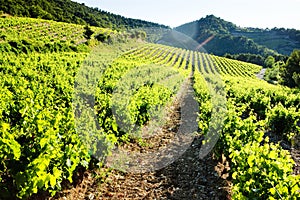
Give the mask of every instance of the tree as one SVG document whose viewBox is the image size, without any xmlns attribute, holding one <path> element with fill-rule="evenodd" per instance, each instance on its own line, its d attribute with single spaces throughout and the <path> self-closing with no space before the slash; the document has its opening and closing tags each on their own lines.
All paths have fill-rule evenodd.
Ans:
<svg viewBox="0 0 300 200">
<path fill-rule="evenodd" d="M 50 14 L 44 10 L 38 5 L 36 6 L 31 6 L 29 12 L 32 17 L 36 18 L 51 19 L 53 18 L 51 14 Z"/>
<path fill-rule="evenodd" d="M 296 84 L 296 86 L 300 88 L 300 73 L 293 73 L 293 77 L 292 77 Z"/>
<path fill-rule="evenodd" d="M 267 69 L 264 77 L 265 80 L 271 83 L 277 83 L 282 84 L 283 82 L 282 77 L 281 77 L 283 73 L 283 70 L 285 66 L 285 63 L 282 61 L 277 61 L 279 62 L 275 62 L 272 67 Z"/>
<path fill-rule="evenodd" d="M 283 76 L 285 84 L 288 86 L 293 87 L 300 87 L 299 79 L 300 71 L 300 50 L 294 50 L 291 54 L 287 61 L 284 72 Z"/>
<path fill-rule="evenodd" d="M 265 67 L 270 68 L 274 65 L 275 62 L 275 58 L 274 57 L 270 55 L 270 56 L 267 57 L 264 62 Z"/>
<path fill-rule="evenodd" d="M 107 40 L 107 38 L 108 40 L 110 36 L 103 33 L 100 33 L 96 35 L 95 38 L 97 40 L 101 42 L 103 42 Z"/>
<path fill-rule="evenodd" d="M 91 36 L 95 33 L 94 32 L 91 28 L 91 27 L 87 25 L 87 26 L 84 27 L 85 31 L 84 33 L 84 37 L 89 40 L 90 38 L 91 40 Z"/>
</svg>

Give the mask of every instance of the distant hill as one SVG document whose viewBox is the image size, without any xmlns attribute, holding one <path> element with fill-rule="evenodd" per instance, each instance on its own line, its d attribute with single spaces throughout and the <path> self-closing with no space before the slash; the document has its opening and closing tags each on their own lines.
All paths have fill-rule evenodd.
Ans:
<svg viewBox="0 0 300 200">
<path fill-rule="evenodd" d="M 257 43 L 265 46 L 271 49 L 275 49 L 278 53 L 286 55 L 290 55 L 293 50 L 296 49 L 300 49 L 300 31 L 295 29 L 290 29 L 278 28 L 268 29 L 248 28 L 244 28 L 242 29 L 238 29 L 231 32 L 232 35 L 237 36 L 244 36 L 253 39 L 253 41 Z"/>
<path fill-rule="evenodd" d="M 209 15 L 199 20 L 184 24 L 173 29 L 189 36 L 204 47 L 209 53 L 213 53 L 217 55 L 232 54 L 258 54 L 262 56 L 281 54 L 288 55 L 295 49 L 300 49 L 300 31 L 293 29 L 276 28 L 269 30 L 270 29 L 247 28 L 242 28 L 230 22 L 224 20 L 213 15 Z"/>
<path fill-rule="evenodd" d="M 137 19 L 132 19 L 106 12 L 97 8 L 91 8 L 79 3 L 73 2 L 69 0 L 0 0 L 0 11 L 16 16 L 39 18 L 57 21 L 61 22 L 65 22 L 79 24 L 83 25 L 88 24 L 92 26 L 115 29 L 121 29 L 144 28 L 152 28 L 169 29 L 169 27 L 155 23 L 145 21 Z"/>
</svg>

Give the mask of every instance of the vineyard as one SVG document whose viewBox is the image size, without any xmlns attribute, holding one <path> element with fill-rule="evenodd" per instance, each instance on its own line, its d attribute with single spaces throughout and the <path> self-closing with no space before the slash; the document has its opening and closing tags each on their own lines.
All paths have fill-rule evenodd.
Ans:
<svg viewBox="0 0 300 200">
<path fill-rule="evenodd" d="M 79 52 L 85 50 L 83 45 L 80 45 L 87 41 L 85 26 L 60 22 L 46 20 L 27 18 L 23 18 L 10 17 L 6 18 L 0 18 L 0 50 L 7 52 L 24 53 L 37 52 L 41 53 L 62 51 L 66 52 L 75 51 Z M 90 27 L 92 32 L 91 34 L 94 36 L 101 35 L 108 35 L 116 33 L 110 29 L 95 27 Z"/>
<path fill-rule="evenodd" d="M 218 159 L 226 158 L 229 162 L 230 170 L 227 178 L 231 183 L 231 198 L 236 199 L 300 199 L 299 147 L 300 127 L 300 99 L 299 90 L 270 84 L 256 78 L 255 74 L 261 70 L 260 66 L 213 55 L 184 49 L 132 40 L 120 42 L 103 43 L 86 38 L 84 26 L 36 19 L 10 17 L 0 19 L 0 158 L 0 199 L 29 198 L 34 194 L 46 191 L 52 196 L 62 189 L 66 182 L 72 183 L 74 175 L 81 168 L 90 168 L 95 165 L 103 169 L 107 157 L 113 157 L 114 147 L 130 143 L 138 143 L 142 145 L 150 145 L 143 136 L 143 128 L 152 125 L 163 125 L 166 108 L 172 107 L 184 85 L 191 86 L 198 107 L 197 120 L 197 135 L 204 136 L 203 151 L 199 152 L 199 159 L 212 150 Z M 110 35 L 117 34 L 111 30 L 92 27 L 95 36 L 99 33 Z M 119 166 L 120 170 L 129 165 L 146 167 L 132 159 L 129 164 Z"/>
</svg>

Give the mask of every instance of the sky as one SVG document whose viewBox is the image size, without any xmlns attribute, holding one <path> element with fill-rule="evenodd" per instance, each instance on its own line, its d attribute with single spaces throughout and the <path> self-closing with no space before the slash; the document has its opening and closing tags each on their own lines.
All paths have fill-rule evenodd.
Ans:
<svg viewBox="0 0 300 200">
<path fill-rule="evenodd" d="M 72 0 L 77 2 L 82 3 L 90 7 L 97 7 L 102 10 L 127 17 L 154 22 L 170 26 L 172 28 L 189 22 L 194 21 L 211 14 L 242 27 L 267 28 L 281 27 L 286 28 L 294 28 L 300 30 L 300 0 L 246 0 L 248 1 L 240 0 Z"/>
</svg>

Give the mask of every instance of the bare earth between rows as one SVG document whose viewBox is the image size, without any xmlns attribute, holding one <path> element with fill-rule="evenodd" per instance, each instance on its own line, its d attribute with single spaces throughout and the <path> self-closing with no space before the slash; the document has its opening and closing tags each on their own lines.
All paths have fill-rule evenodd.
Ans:
<svg viewBox="0 0 300 200">
<path fill-rule="evenodd" d="M 95 174 L 101 175 L 101 171 L 84 171 L 76 176 L 74 184 L 65 187 L 64 191 L 59 193 L 54 197 L 49 199 L 143 199 L 226 199 L 230 199 L 230 182 L 226 180 L 229 168 L 228 162 L 224 159 L 220 162 L 215 159 L 212 153 L 208 154 L 204 159 L 199 159 L 199 152 L 203 138 L 202 136 L 196 136 L 188 149 L 176 160 L 171 164 L 163 168 L 153 172 L 139 173 L 122 172 L 117 170 L 111 170 L 109 174 L 102 178 L 96 179 Z M 181 114 L 180 109 L 180 103 L 175 101 L 169 108 L 166 117 L 166 122 L 159 130 L 154 137 L 147 138 L 144 142 L 150 145 L 139 145 L 139 143 L 133 141 L 120 147 L 130 151 L 150 152 L 167 145 L 174 140 L 177 131 L 180 125 Z"/>
</svg>

